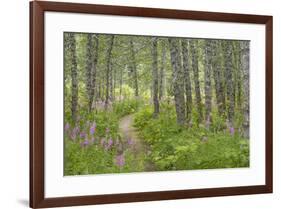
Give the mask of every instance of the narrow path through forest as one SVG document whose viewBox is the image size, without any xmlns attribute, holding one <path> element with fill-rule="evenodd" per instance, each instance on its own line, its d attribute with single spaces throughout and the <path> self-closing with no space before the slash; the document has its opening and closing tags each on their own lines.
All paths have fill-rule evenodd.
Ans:
<svg viewBox="0 0 281 209">
<path fill-rule="evenodd" d="M 149 145 L 148 145 L 138 136 L 138 132 L 136 128 L 133 125 L 133 114 L 129 115 L 128 115 L 120 119 L 119 125 L 119 129 L 123 138 L 124 141 L 132 140 L 136 163 L 138 163 L 138 160 L 142 159 L 146 156 L 149 151 Z M 144 164 L 144 170 L 147 171 L 154 171 L 154 165 L 151 163 L 153 162 L 145 161 Z"/>
</svg>

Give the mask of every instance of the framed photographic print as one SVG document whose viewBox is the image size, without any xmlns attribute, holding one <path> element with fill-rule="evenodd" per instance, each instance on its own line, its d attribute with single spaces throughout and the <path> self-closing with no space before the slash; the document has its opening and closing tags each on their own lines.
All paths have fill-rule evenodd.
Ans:
<svg viewBox="0 0 281 209">
<path fill-rule="evenodd" d="M 272 193 L 272 25 L 273 17 L 269 16 L 177 10 L 38 1 L 30 2 L 30 207 L 36 208 L 143 201 L 265 193 Z"/>
</svg>

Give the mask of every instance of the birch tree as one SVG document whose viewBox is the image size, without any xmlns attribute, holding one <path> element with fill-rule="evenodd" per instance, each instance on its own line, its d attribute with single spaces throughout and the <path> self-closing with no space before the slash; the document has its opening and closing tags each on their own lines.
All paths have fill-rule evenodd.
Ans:
<svg viewBox="0 0 281 209">
<path fill-rule="evenodd" d="M 240 65 L 241 56 L 240 43 L 239 41 L 235 41 L 234 43 L 233 41 L 233 63 L 235 72 L 234 73 L 234 78 L 235 100 L 235 105 L 236 107 L 237 105 L 238 109 L 242 109 L 241 108 L 242 99 L 241 101 L 242 94 L 241 96 L 242 90 L 242 75 L 241 69 L 242 69 Z"/>
<path fill-rule="evenodd" d="M 85 76 L 86 84 L 86 88 L 88 99 L 88 108 L 89 112 L 91 110 L 92 102 L 92 81 L 91 77 L 92 73 L 93 60 L 92 59 L 93 49 L 92 34 L 87 34 L 86 54 L 86 71 Z"/>
<path fill-rule="evenodd" d="M 194 81 L 195 89 L 196 104 L 198 113 L 198 122 L 202 122 L 201 121 L 203 117 L 201 99 L 201 93 L 199 79 L 198 61 L 198 53 L 197 49 L 198 45 L 198 40 L 192 40 L 190 41 L 190 45 L 192 56 L 192 65 Z"/>
<path fill-rule="evenodd" d="M 241 52 L 241 67 L 243 74 L 243 79 L 244 97 L 243 109 L 244 113 L 244 122 L 243 124 L 244 134 L 243 134 L 245 138 L 249 138 L 249 69 L 249 41 L 242 41 L 240 42 Z"/>
<path fill-rule="evenodd" d="M 159 93 L 159 100 L 161 100 L 164 95 L 165 97 L 165 72 L 166 68 L 165 70 L 166 58 L 166 45 L 163 39 L 161 43 L 162 47 L 161 63 L 160 66 L 160 76 Z"/>
<path fill-rule="evenodd" d="M 76 42 L 74 33 L 70 33 L 69 36 L 70 51 L 71 69 L 71 106 L 72 120 L 75 121 L 76 121 L 77 112 L 78 100 L 78 81 L 77 77 L 78 75 L 77 71 L 78 71 L 77 67 L 77 63 L 76 46 Z"/>
<path fill-rule="evenodd" d="M 112 34 L 108 39 L 106 55 L 106 90 L 105 105 L 105 109 L 109 108 L 108 107 L 109 102 L 110 80 L 109 81 L 112 68 L 111 65 L 112 47 L 113 48 L 114 37 Z"/>
<path fill-rule="evenodd" d="M 173 88 L 174 92 L 175 104 L 177 118 L 177 122 L 180 126 L 185 124 L 185 111 L 184 90 L 184 81 L 183 70 L 182 70 L 180 53 L 179 48 L 180 50 L 180 44 L 178 39 L 173 38 L 169 38 L 170 54 L 171 59 L 171 63 L 173 70 L 172 76 L 173 78 Z"/>
<path fill-rule="evenodd" d="M 182 59 L 184 75 L 185 93 L 186 102 L 185 100 L 186 107 L 186 117 L 188 123 L 191 119 L 192 105 L 192 91 L 191 86 L 190 71 L 188 61 L 189 57 L 188 46 L 188 41 L 186 40 L 181 40 L 182 50 Z"/>
<path fill-rule="evenodd" d="M 223 81 L 223 72 L 222 72 L 224 68 L 222 64 L 221 47 L 220 41 L 216 40 L 214 40 L 211 42 L 212 54 L 212 70 L 214 81 L 215 91 L 217 107 L 218 111 L 220 116 L 223 116 L 225 111 L 225 95 Z"/>
<path fill-rule="evenodd" d="M 88 34 L 87 36 L 87 40 L 86 59 L 86 74 L 85 72 L 86 78 L 86 88 L 88 99 L 88 110 L 91 111 L 93 103 L 94 94 L 95 92 L 96 76 L 96 72 L 98 56 L 98 38 L 95 36 L 91 34 Z"/>
<path fill-rule="evenodd" d="M 211 80 L 211 60 L 212 58 L 211 40 L 205 40 L 205 57 L 204 76 L 204 81 L 205 99 L 205 124 L 207 129 L 209 129 L 210 124 L 211 120 L 212 101 Z"/>
<path fill-rule="evenodd" d="M 152 47 L 152 80 L 153 92 L 153 96 L 154 114 L 153 112 L 154 117 L 157 117 L 159 113 L 159 107 L 158 90 L 158 63 L 157 46 L 157 38 L 153 38 L 151 39 Z"/>
<path fill-rule="evenodd" d="M 93 100 L 94 98 L 97 90 L 96 89 L 97 84 L 96 86 L 97 69 L 99 53 L 99 39 L 98 35 L 93 35 L 93 45 L 94 49 L 93 54 L 93 62 L 91 74 L 91 96 L 92 94 L 91 101 L 91 109 L 92 107 Z"/>
<path fill-rule="evenodd" d="M 130 61 L 131 69 L 132 73 L 131 71 L 133 78 L 133 84 L 135 91 L 135 96 L 137 97 L 139 96 L 138 83 L 137 67 L 136 66 L 135 54 L 134 43 L 132 38 L 130 38 L 130 50 L 131 56 Z"/>
<path fill-rule="evenodd" d="M 234 103 L 235 99 L 234 98 L 234 94 L 233 75 L 233 68 L 232 55 L 233 51 L 231 41 L 225 41 L 224 59 L 225 65 L 225 74 L 226 90 L 228 106 L 227 108 L 228 122 L 230 127 L 233 127 L 234 107 L 235 106 Z"/>
</svg>

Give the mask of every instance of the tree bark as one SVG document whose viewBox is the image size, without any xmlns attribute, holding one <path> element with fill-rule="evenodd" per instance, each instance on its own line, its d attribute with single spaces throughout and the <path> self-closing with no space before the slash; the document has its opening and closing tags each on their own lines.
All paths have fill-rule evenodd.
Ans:
<svg viewBox="0 0 281 209">
<path fill-rule="evenodd" d="M 232 54 L 233 52 L 232 45 L 231 41 L 225 41 L 225 48 L 224 55 L 225 69 L 226 87 L 227 98 L 228 106 L 227 105 L 228 122 L 230 127 L 233 127 L 234 109 L 234 100 L 235 102 L 234 95 L 233 74 L 233 69 Z"/>
<path fill-rule="evenodd" d="M 111 68 L 111 60 L 113 44 L 114 40 L 114 36 L 112 34 L 108 39 L 107 49 L 106 54 L 106 92 L 105 105 L 105 109 L 107 110 L 109 102 L 110 81 L 109 78 L 110 80 Z"/>
<path fill-rule="evenodd" d="M 151 42 L 152 44 L 152 77 L 153 95 L 154 112 L 153 115 L 155 117 L 157 117 L 159 113 L 159 107 L 158 90 L 158 62 L 157 45 L 157 38 L 152 38 Z"/>
<path fill-rule="evenodd" d="M 137 97 L 139 96 L 138 83 L 137 66 L 136 68 L 135 53 L 133 40 L 134 39 L 130 38 L 130 47 L 131 57 L 131 61 L 130 63 L 132 71 L 134 83 L 135 95 Z"/>
<path fill-rule="evenodd" d="M 196 103 L 197 107 L 198 115 L 198 122 L 199 124 L 202 120 L 203 116 L 202 110 L 201 97 L 201 93 L 199 80 L 198 63 L 198 53 L 196 48 L 198 47 L 198 41 L 196 40 L 192 40 L 190 41 L 190 45 L 192 56 L 192 64 L 194 80 L 195 88 Z"/>
<path fill-rule="evenodd" d="M 240 43 L 239 41 L 235 41 L 233 44 L 233 58 L 234 56 L 233 62 L 235 63 L 233 63 L 235 71 L 234 87 L 235 91 L 235 106 L 237 106 L 240 111 L 241 109 L 241 105 L 242 101 L 241 101 L 242 83 L 242 75 L 240 64 L 241 56 L 240 47 Z"/>
<path fill-rule="evenodd" d="M 115 91 L 116 85 L 117 73 L 117 69 L 115 68 L 113 68 L 113 80 L 112 89 L 113 87 L 112 92 L 112 98 L 114 102 L 115 99 Z"/>
<path fill-rule="evenodd" d="M 74 33 L 70 33 L 69 35 L 70 49 L 71 68 L 71 77 L 72 91 L 71 104 L 72 120 L 75 121 L 76 121 L 77 114 L 78 98 L 78 83 L 77 74 L 78 76 L 77 69 L 77 63 L 76 46 L 76 42 Z"/>
<path fill-rule="evenodd" d="M 96 92 L 96 85 L 97 69 L 98 61 L 99 53 L 98 55 L 99 49 L 99 39 L 98 35 L 93 35 L 94 52 L 93 53 L 93 62 L 91 74 L 91 93 L 92 97 L 91 102 L 91 107 L 92 109 L 92 104 L 95 97 L 95 101 L 96 100 L 95 96 Z"/>
<path fill-rule="evenodd" d="M 180 47 L 179 40 L 178 40 L 174 38 L 169 38 L 170 54 L 172 67 L 173 69 L 173 75 L 172 73 L 173 79 L 173 87 L 174 91 L 175 105 L 177 117 L 177 122 L 180 126 L 185 124 L 185 110 L 184 89 L 184 82 L 183 69 L 182 71 L 180 52 L 179 53 Z"/>
<path fill-rule="evenodd" d="M 220 116 L 223 116 L 225 111 L 225 94 L 224 90 L 223 79 L 224 79 L 222 71 L 223 71 L 221 52 L 221 46 L 220 41 L 216 40 L 214 40 L 211 42 L 212 48 L 212 58 L 213 56 L 212 65 L 212 69 L 214 80 L 215 85 L 215 89 L 217 108 Z"/>
<path fill-rule="evenodd" d="M 86 78 L 86 88 L 88 99 L 88 107 L 89 113 L 92 109 L 93 101 L 95 90 L 96 71 L 98 55 L 98 38 L 91 34 L 88 34 L 87 37 L 87 41 L 86 60 L 86 74 L 85 72 Z"/>
<path fill-rule="evenodd" d="M 186 106 L 186 117 L 188 123 L 191 119 L 192 107 L 192 92 L 190 75 L 190 71 L 188 61 L 189 57 L 188 46 L 188 41 L 186 40 L 181 40 L 182 50 L 182 59 L 184 75 L 185 81 L 184 79 L 185 89 L 185 94 L 186 102 L 185 100 Z"/>
<path fill-rule="evenodd" d="M 123 79 L 123 67 L 121 68 L 120 77 L 120 85 L 119 89 L 120 87 L 119 92 L 119 99 L 121 102 L 122 98 L 122 93 Z M 125 67 L 126 69 L 126 66 Z"/>
<path fill-rule="evenodd" d="M 92 68 L 93 64 L 92 60 L 93 48 L 92 34 L 88 34 L 87 36 L 86 53 L 86 71 L 85 75 L 86 83 L 86 88 L 88 100 L 88 111 L 91 111 L 92 103 L 92 77 L 91 79 L 92 72 Z"/>
<path fill-rule="evenodd" d="M 160 72 L 160 76 L 159 93 L 159 100 L 161 100 L 164 95 L 165 97 L 165 71 L 166 55 L 166 46 L 164 40 L 162 42 L 162 52 L 161 59 Z"/>
<path fill-rule="evenodd" d="M 242 41 L 240 42 L 241 52 L 241 67 L 243 74 L 243 79 L 244 97 L 244 102 L 243 106 L 244 112 L 244 119 L 243 126 L 244 132 L 243 134 L 245 138 L 249 138 L 249 115 L 250 112 L 249 107 L 249 76 L 250 78 L 249 71 L 249 48 L 249 42 L 247 41 Z"/>
<path fill-rule="evenodd" d="M 204 76 L 204 81 L 205 99 L 205 125 L 208 130 L 210 125 L 211 119 L 212 101 L 211 79 L 211 67 L 212 51 L 211 40 L 205 40 L 205 57 Z"/>
<path fill-rule="evenodd" d="M 113 66 L 112 59 L 110 60 L 110 64 L 109 79 L 109 100 L 112 101 L 113 101 L 113 70 L 114 72 Z"/>
</svg>

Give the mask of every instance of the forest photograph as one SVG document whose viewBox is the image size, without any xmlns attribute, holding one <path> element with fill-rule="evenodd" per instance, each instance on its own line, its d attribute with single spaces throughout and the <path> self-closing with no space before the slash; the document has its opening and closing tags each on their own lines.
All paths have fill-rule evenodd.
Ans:
<svg viewBox="0 0 281 209">
<path fill-rule="evenodd" d="M 250 40 L 237 40 L 150 36 L 64 32 L 64 157 L 64 176 L 81 175 L 145 172 L 238 168 L 246 168 L 250 166 L 250 133 L 249 86 Z"/>
</svg>

